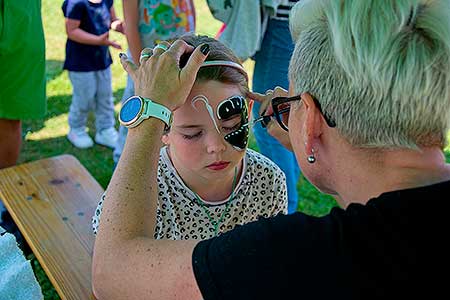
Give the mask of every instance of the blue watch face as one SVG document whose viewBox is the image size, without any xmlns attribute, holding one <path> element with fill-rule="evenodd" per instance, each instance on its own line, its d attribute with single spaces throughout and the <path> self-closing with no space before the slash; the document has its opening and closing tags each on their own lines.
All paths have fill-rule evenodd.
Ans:
<svg viewBox="0 0 450 300">
<path fill-rule="evenodd" d="M 129 122 L 133 120 L 139 113 L 141 111 L 142 103 L 141 99 L 137 97 L 132 97 L 134 98 L 131 98 L 125 103 L 120 111 L 120 118 L 124 123 Z"/>
</svg>

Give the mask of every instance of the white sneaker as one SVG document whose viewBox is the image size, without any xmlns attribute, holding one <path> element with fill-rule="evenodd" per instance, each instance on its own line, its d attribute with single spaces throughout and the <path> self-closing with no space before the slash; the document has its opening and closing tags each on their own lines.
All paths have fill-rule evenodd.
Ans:
<svg viewBox="0 0 450 300">
<path fill-rule="evenodd" d="M 89 136 L 84 128 L 77 129 L 79 128 L 75 129 L 70 129 L 70 130 L 67 136 L 68 140 L 76 147 L 82 149 L 84 149 L 92 147 L 94 143 L 90 136 Z"/>
<path fill-rule="evenodd" d="M 118 133 L 117 130 L 113 127 L 99 131 L 101 132 L 96 133 L 95 137 L 95 141 L 96 143 L 110 148 L 115 148 L 118 137 Z"/>
</svg>

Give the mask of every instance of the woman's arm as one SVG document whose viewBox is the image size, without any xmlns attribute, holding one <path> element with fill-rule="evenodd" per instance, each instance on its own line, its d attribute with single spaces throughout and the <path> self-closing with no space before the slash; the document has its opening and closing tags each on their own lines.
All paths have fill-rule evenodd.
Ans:
<svg viewBox="0 0 450 300">
<path fill-rule="evenodd" d="M 142 45 L 139 33 L 138 22 L 139 24 L 139 15 L 138 0 L 123 0 L 123 10 L 125 25 L 125 32 L 128 44 L 129 49 L 133 61 L 137 66 L 139 63 L 139 56 L 142 49 Z"/>
<path fill-rule="evenodd" d="M 179 241 L 155 240 L 153 236 L 156 219 L 157 185 L 157 171 L 161 138 L 164 127 L 161 120 L 150 118 L 134 128 L 129 129 L 125 147 L 107 190 L 102 215 L 102 225 L 97 234 L 94 251 L 93 264 L 93 290 L 98 299 L 200 299 L 201 295 L 195 279 L 192 267 L 192 254 L 197 241 Z M 129 62 L 123 54 L 121 62 L 136 84 L 136 94 L 148 98 L 167 107 L 173 111 L 184 103 L 193 85 L 197 72 L 209 49 L 204 47 L 195 50 L 186 66 L 181 71 L 178 66 L 181 55 L 188 52 L 192 52 L 193 48 L 182 41 L 177 41 L 164 54 L 160 48 L 138 68 Z"/>
</svg>

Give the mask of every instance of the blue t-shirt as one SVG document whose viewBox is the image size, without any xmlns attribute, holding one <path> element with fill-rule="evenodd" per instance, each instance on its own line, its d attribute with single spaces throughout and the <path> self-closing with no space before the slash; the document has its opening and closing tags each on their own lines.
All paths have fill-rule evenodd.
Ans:
<svg viewBox="0 0 450 300">
<path fill-rule="evenodd" d="M 110 26 L 111 20 L 110 8 L 113 6 L 113 0 L 104 0 L 99 3 L 92 3 L 87 0 L 65 0 L 62 5 L 62 9 L 65 17 L 70 19 L 79 20 L 80 24 L 79 28 L 91 34 L 100 35 L 108 31 Z M 71 71 L 79 71 L 83 72 L 103 70 L 110 66 L 112 62 L 111 56 L 109 52 L 108 46 L 102 46 L 82 44 L 69 39 L 67 39 L 66 46 L 66 56 L 64 64 L 64 69 Z"/>
</svg>

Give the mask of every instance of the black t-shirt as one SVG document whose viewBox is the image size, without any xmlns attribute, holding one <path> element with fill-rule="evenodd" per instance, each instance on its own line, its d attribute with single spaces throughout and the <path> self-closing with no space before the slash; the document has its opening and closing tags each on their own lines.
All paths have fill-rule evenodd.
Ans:
<svg viewBox="0 0 450 300">
<path fill-rule="evenodd" d="M 384 299 L 396 297 L 400 299 L 416 298 L 421 296 L 425 299 L 435 299 L 430 295 L 448 294 L 447 272 L 449 249 L 447 243 L 449 225 L 448 210 L 450 199 L 450 181 L 425 187 L 386 193 L 375 199 L 371 199 L 366 205 L 352 204 L 345 210 L 335 207 L 328 216 L 319 218 L 308 216 L 301 213 L 261 220 L 238 227 L 234 230 L 213 239 L 200 242 L 193 251 L 193 266 L 196 279 L 205 300 L 296 299 Z"/>
<path fill-rule="evenodd" d="M 80 21 L 79 28 L 89 33 L 96 35 L 100 35 L 109 31 L 111 20 L 110 10 L 113 4 L 113 0 L 104 0 L 99 3 L 93 3 L 86 0 L 65 0 L 62 5 L 62 10 L 66 18 Z M 63 68 L 72 71 L 86 72 L 103 70 L 112 64 L 112 59 L 108 47 L 109 46 L 91 45 L 79 43 L 67 38 L 66 47 L 66 56 Z"/>
</svg>

